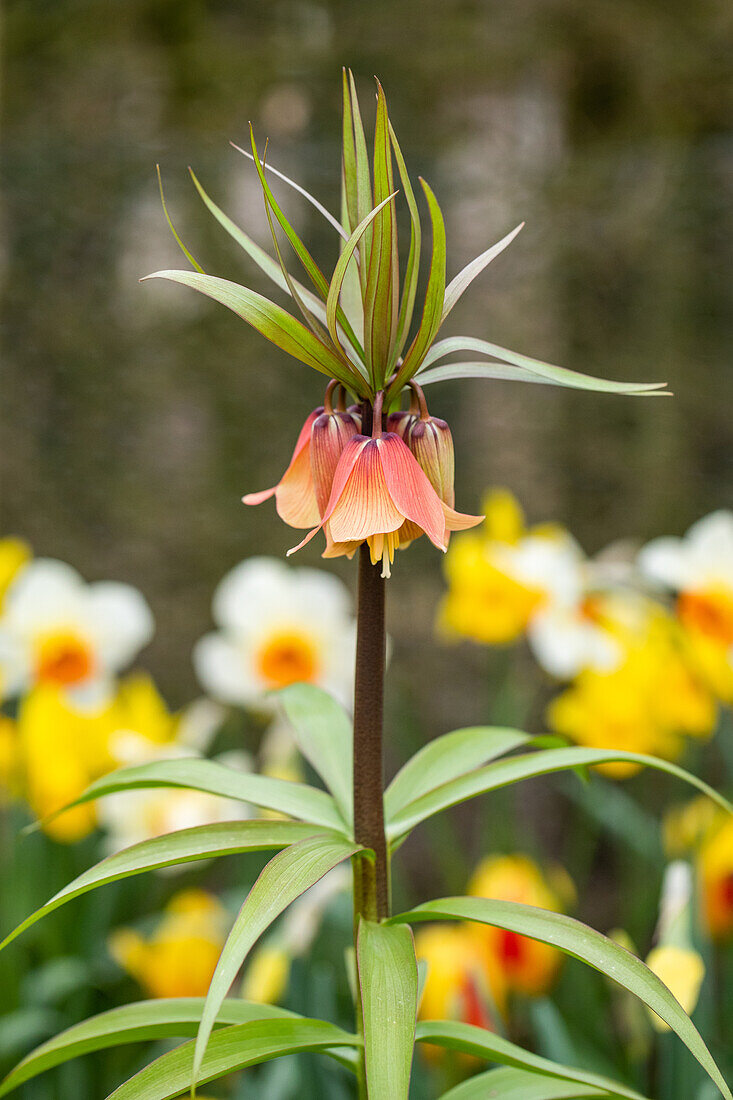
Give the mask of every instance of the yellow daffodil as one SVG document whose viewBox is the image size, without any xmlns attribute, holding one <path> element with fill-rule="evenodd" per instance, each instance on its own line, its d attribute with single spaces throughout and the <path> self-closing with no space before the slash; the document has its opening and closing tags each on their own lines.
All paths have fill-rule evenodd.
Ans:
<svg viewBox="0 0 733 1100">
<path fill-rule="evenodd" d="M 491 927 L 479 928 L 489 973 L 500 972 L 508 990 L 532 996 L 541 996 L 549 989 L 559 969 L 562 956 L 553 948 L 513 932 Z M 519 902 L 558 912 L 563 908 L 560 896 L 549 884 L 536 864 L 524 855 L 488 857 L 478 866 L 469 883 L 468 893 L 474 896 Z M 563 881 L 569 883 L 563 871 Z"/>
<path fill-rule="evenodd" d="M 20 705 L 17 722 L 17 771 L 20 787 L 32 811 L 42 819 L 77 798 L 93 780 L 114 767 L 114 761 L 109 752 L 110 729 L 113 723 L 114 703 L 82 708 L 69 698 L 61 688 L 53 684 L 41 684 L 31 690 Z M 71 843 L 88 834 L 96 824 L 97 812 L 93 802 L 78 807 L 45 824 L 43 829 L 56 840 Z"/>
<path fill-rule="evenodd" d="M 717 713 L 714 699 L 687 659 L 684 643 L 674 619 L 660 608 L 645 600 L 646 611 L 640 618 L 626 622 L 621 616 L 609 625 L 623 645 L 624 661 L 608 672 L 583 670 L 571 686 L 551 702 L 547 710 L 547 719 L 552 729 L 579 743 L 593 747 L 655 754 L 671 760 L 679 756 L 683 747 L 683 736 L 709 737 L 715 729 Z M 622 778 L 639 770 L 629 763 L 603 765 L 603 770 L 613 777 Z"/>
<path fill-rule="evenodd" d="M 639 554 L 639 568 L 647 577 L 670 590 L 676 595 L 679 620 L 689 634 L 694 655 L 700 669 L 719 698 L 727 702 L 733 701 L 733 512 L 719 510 L 696 522 L 683 538 L 658 538 L 649 543 Z"/>
<path fill-rule="evenodd" d="M 313 683 L 326 689 L 346 704 L 350 702 L 352 691 L 355 627 L 348 590 L 337 578 L 321 571 L 306 568 L 294 569 L 275 559 L 253 558 L 239 564 L 222 581 L 214 594 L 213 613 L 220 631 L 201 638 L 194 651 L 194 663 L 200 681 L 213 696 L 228 704 L 264 706 L 268 691 L 299 682 Z"/>
<path fill-rule="evenodd" d="M 710 935 L 717 939 L 728 939 L 733 933 L 733 819 L 727 816 L 721 816 L 718 826 L 711 829 L 701 845 L 697 862 L 698 874 L 701 886 L 703 915 Z"/>
<path fill-rule="evenodd" d="M 114 677 L 150 641 L 153 631 L 152 615 L 143 597 L 131 586 L 114 582 L 87 584 L 72 567 L 60 561 L 36 559 L 23 567 L 10 585 L 5 597 L 0 622 L 0 661 L 7 654 L 19 670 L 14 687 L 18 691 L 37 685 L 49 685 L 69 692 L 85 704 L 112 695 Z"/>
<path fill-rule="evenodd" d="M 17 783 L 18 751 L 18 741 L 16 724 L 10 717 L 0 714 L 0 806 L 7 799 L 16 793 Z"/>
<path fill-rule="evenodd" d="M 138 983 L 150 997 L 200 997 L 206 994 L 226 936 L 229 920 L 227 912 L 213 895 L 196 889 L 180 892 L 169 902 L 155 931 L 147 939 L 128 927 L 118 930 L 110 936 L 109 945 L 113 957 Z"/>
<path fill-rule="evenodd" d="M 590 569 L 581 548 L 562 526 L 546 523 L 527 530 L 519 504 L 507 490 L 493 490 L 484 501 L 485 522 L 477 531 L 456 538 L 446 557 L 448 592 L 439 611 L 439 624 L 446 636 L 463 637 L 485 644 L 511 643 L 525 633 L 538 661 L 551 674 L 565 679 L 587 666 L 608 668 L 618 660 L 620 650 L 612 639 L 587 611 L 586 592 Z"/>
<path fill-rule="evenodd" d="M 32 554 L 30 547 L 25 541 L 19 538 L 10 536 L 0 539 L 0 609 L 1 609 L 7 590 L 25 565 L 30 561 Z"/>
</svg>

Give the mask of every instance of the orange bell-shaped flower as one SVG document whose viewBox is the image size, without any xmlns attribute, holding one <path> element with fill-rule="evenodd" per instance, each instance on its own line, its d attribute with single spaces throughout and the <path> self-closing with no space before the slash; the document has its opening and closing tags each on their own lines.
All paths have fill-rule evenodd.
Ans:
<svg viewBox="0 0 733 1100">
<path fill-rule="evenodd" d="M 319 521 L 320 515 L 311 469 L 311 436 L 313 424 L 324 411 L 323 405 L 310 413 L 299 434 L 289 465 L 277 485 L 269 489 L 245 495 L 242 499 L 246 505 L 257 505 L 275 496 L 277 513 L 285 523 L 296 528 L 308 528 Z"/>
<path fill-rule="evenodd" d="M 444 504 L 403 440 L 393 432 L 382 433 L 375 424 L 375 437 L 354 435 L 343 450 L 336 469 L 329 500 L 320 522 L 290 554 L 304 546 L 321 528 L 325 528 L 327 537 L 326 556 L 350 555 L 361 542 L 368 541 L 372 563 L 382 561 L 383 576 L 389 576 L 396 548 L 400 545 L 400 529 L 409 520 L 421 534 L 425 533 L 437 548 L 446 550 L 450 531 L 474 526 L 482 518 L 459 514 Z"/>
</svg>

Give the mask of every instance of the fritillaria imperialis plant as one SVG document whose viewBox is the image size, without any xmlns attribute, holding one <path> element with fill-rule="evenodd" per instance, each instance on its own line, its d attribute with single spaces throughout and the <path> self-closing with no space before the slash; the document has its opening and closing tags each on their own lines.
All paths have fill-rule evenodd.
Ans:
<svg viewBox="0 0 733 1100">
<path fill-rule="evenodd" d="M 354 1074 L 356 1092 L 368 1100 L 407 1100 L 415 1042 L 452 1048 L 501 1067 L 476 1075 L 444 1095 L 454 1100 L 484 1097 L 640 1097 L 636 1091 L 601 1075 L 546 1061 L 477 1024 L 416 1019 L 421 983 L 410 925 L 424 921 L 473 921 L 551 945 L 601 971 L 639 999 L 679 1036 L 727 1100 L 733 1097 L 696 1027 L 660 979 L 627 950 L 563 913 L 478 896 L 441 898 L 392 914 L 390 900 L 390 856 L 417 825 L 450 806 L 526 778 L 614 761 L 650 766 L 684 779 L 730 810 L 723 797 L 672 763 L 633 753 L 561 746 L 510 728 L 471 728 L 448 733 L 424 746 L 383 791 L 382 736 L 385 586 L 398 553 L 423 535 L 444 551 L 451 532 L 479 521 L 454 509 L 452 440 L 447 423 L 430 415 L 422 387 L 458 377 L 515 379 L 620 394 L 657 394 L 661 385 L 616 383 L 579 375 L 474 338 L 437 339 L 441 326 L 469 284 L 515 237 L 519 227 L 472 262 L 446 285 L 445 223 L 432 189 L 421 179 L 433 240 L 420 322 L 413 324 L 424 232 L 415 193 L 378 85 L 373 154 L 370 158 L 352 76 L 345 73 L 341 212 L 337 219 L 297 185 L 274 172 L 313 204 L 334 228 L 340 251 L 329 281 L 281 210 L 269 182 L 272 173 L 251 137 L 251 154 L 263 191 L 275 256 L 268 255 L 222 212 L 193 177 L 202 200 L 221 225 L 292 301 L 303 320 L 243 286 L 205 273 L 184 248 L 195 270 L 162 271 L 153 276 L 184 284 L 226 305 L 286 353 L 329 378 L 322 406 L 308 414 L 288 466 L 276 487 L 243 498 L 252 505 L 272 497 L 284 522 L 307 532 L 295 550 L 323 531 L 326 557 L 358 554 L 358 628 L 353 721 L 334 699 L 313 686 L 291 685 L 280 696 L 303 753 L 327 789 L 229 769 L 220 763 L 198 759 L 170 759 L 121 769 L 94 782 L 75 806 L 114 792 L 153 786 L 190 787 L 278 812 L 279 818 L 203 825 L 144 841 L 108 858 L 75 880 L 7 937 L 6 944 L 31 924 L 82 893 L 130 874 L 226 854 L 277 850 L 248 894 L 224 945 L 206 999 L 153 1000 L 118 1008 L 73 1027 L 26 1057 L 0 1087 L 0 1097 L 39 1072 L 80 1053 L 129 1041 L 173 1036 L 194 1037 L 158 1059 L 113 1092 L 116 1100 L 167 1100 L 255 1063 L 300 1051 L 320 1051 Z M 347 959 L 354 991 L 355 1029 L 350 1033 L 331 1023 L 226 996 L 251 948 L 287 907 L 331 869 L 349 859 L 353 863 L 354 951 Z M 398 189 L 409 213 L 410 239 L 401 283 L 396 208 Z M 311 285 L 300 283 L 285 266 L 278 233 L 284 233 Z M 474 356 L 468 361 L 444 360 L 461 352 Z"/>
</svg>

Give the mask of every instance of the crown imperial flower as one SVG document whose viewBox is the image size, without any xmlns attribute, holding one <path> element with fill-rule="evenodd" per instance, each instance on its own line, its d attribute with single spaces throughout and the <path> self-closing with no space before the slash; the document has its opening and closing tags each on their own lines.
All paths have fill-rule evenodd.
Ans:
<svg viewBox="0 0 733 1100">
<path fill-rule="evenodd" d="M 401 545 L 401 535 L 406 523 L 411 524 L 408 541 L 424 533 L 437 548 L 446 551 L 450 532 L 472 526 L 483 518 L 460 514 L 443 502 L 403 439 L 397 433 L 381 431 L 383 394 L 379 393 L 375 402 L 373 435 L 354 434 L 343 449 L 334 473 L 330 496 L 320 521 L 299 544 L 287 553 L 292 554 L 305 545 L 320 529 L 325 529 L 327 540 L 326 556 L 350 555 L 365 539 L 369 546 L 372 563 L 382 562 L 383 576 L 389 577 L 396 549 Z"/>
</svg>

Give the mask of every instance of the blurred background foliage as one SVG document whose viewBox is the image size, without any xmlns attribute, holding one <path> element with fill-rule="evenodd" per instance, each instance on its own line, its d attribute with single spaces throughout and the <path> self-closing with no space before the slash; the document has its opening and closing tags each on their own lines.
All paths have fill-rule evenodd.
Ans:
<svg viewBox="0 0 733 1100">
<path fill-rule="evenodd" d="M 3 382 L 0 406 L 2 529 L 28 538 L 36 553 L 70 561 L 90 580 L 110 576 L 138 585 L 152 606 L 158 630 L 142 661 L 174 708 L 194 697 L 191 645 L 209 628 L 211 592 L 226 570 L 249 554 L 282 554 L 293 538 L 268 508 L 245 512 L 239 497 L 279 477 L 304 414 L 320 401 L 320 379 L 273 349 L 236 318 L 179 288 L 136 281 L 151 270 L 183 264 L 162 218 L 154 167 L 160 161 L 170 209 L 180 233 L 207 269 L 265 291 L 263 280 L 206 214 L 187 176 L 190 163 L 211 195 L 263 245 L 269 239 L 255 172 L 227 142 L 244 144 L 248 120 L 270 141 L 270 161 L 338 209 L 341 64 L 351 65 L 366 103 L 372 74 L 380 76 L 409 168 L 430 180 L 447 218 L 450 274 L 522 219 L 526 229 L 457 307 L 446 333 L 464 331 L 587 373 L 632 380 L 668 379 L 675 399 L 635 400 L 506 383 L 449 383 L 431 393 L 431 411 L 450 420 L 457 448 L 457 507 L 476 512 L 487 484 L 511 485 L 533 522 L 555 518 L 568 526 L 592 554 L 615 538 L 643 541 L 662 533 L 681 534 L 695 519 L 733 500 L 730 364 L 733 143 L 731 132 L 733 13 L 724 0 L 618 0 L 613 5 L 575 0 L 392 0 L 247 0 L 130 0 L 114 7 L 92 0 L 8 0 L 3 12 Z M 400 855 L 403 900 L 462 891 L 477 861 L 489 851 L 518 849 L 568 867 L 579 891 L 577 914 L 603 930 L 623 924 L 644 952 L 654 923 L 662 868 L 655 814 L 673 795 L 668 781 L 643 776 L 609 790 L 604 819 L 571 777 L 527 784 L 427 827 Z M 482 720 L 538 728 L 550 689 L 522 646 L 506 650 L 442 645 L 432 633 L 442 586 L 438 557 L 419 543 L 390 580 L 392 658 L 388 702 L 388 771 L 436 733 Z M 173 888 L 157 880 L 103 892 L 49 923 L 3 970 L 11 1000 L 44 1017 L 28 1030 L 35 1037 L 136 992 L 121 989 L 102 948 L 108 928 L 160 907 Z M 535 1029 L 542 1053 L 603 1069 L 587 1005 L 604 996 L 596 979 L 572 965 L 561 978 L 558 1012 L 549 1001 L 517 1025 L 517 1036 Z M 91 859 L 92 841 L 64 850 L 37 836 L 25 840 L 3 872 L 3 924 L 13 923 Z M 27 1087 L 24 1098 L 102 1094 L 127 1064 L 124 1051 Z M 307 205 L 280 188 L 282 205 L 327 271 L 336 260 L 322 222 Z M 323 1015 L 335 994 L 327 979 L 307 979 L 295 963 L 291 1008 Z M 291 1095 L 287 1069 L 271 1067 L 267 1098 Z M 663 1036 L 658 1082 L 675 1078 L 674 1057 Z M 240 893 L 242 876 L 233 868 L 205 880 Z M 317 1078 L 323 1096 L 342 1094 L 326 1073 Z M 328 565 L 352 585 L 354 571 L 342 561 Z M 6 815 L 4 848 L 22 822 Z M 38 872 L 31 883 L 18 870 L 27 860 Z M 581 1037 L 569 1051 L 566 1023 Z M 310 546 L 302 564 L 322 564 Z M 6 1040 L 13 1057 L 24 1041 Z"/>
</svg>

